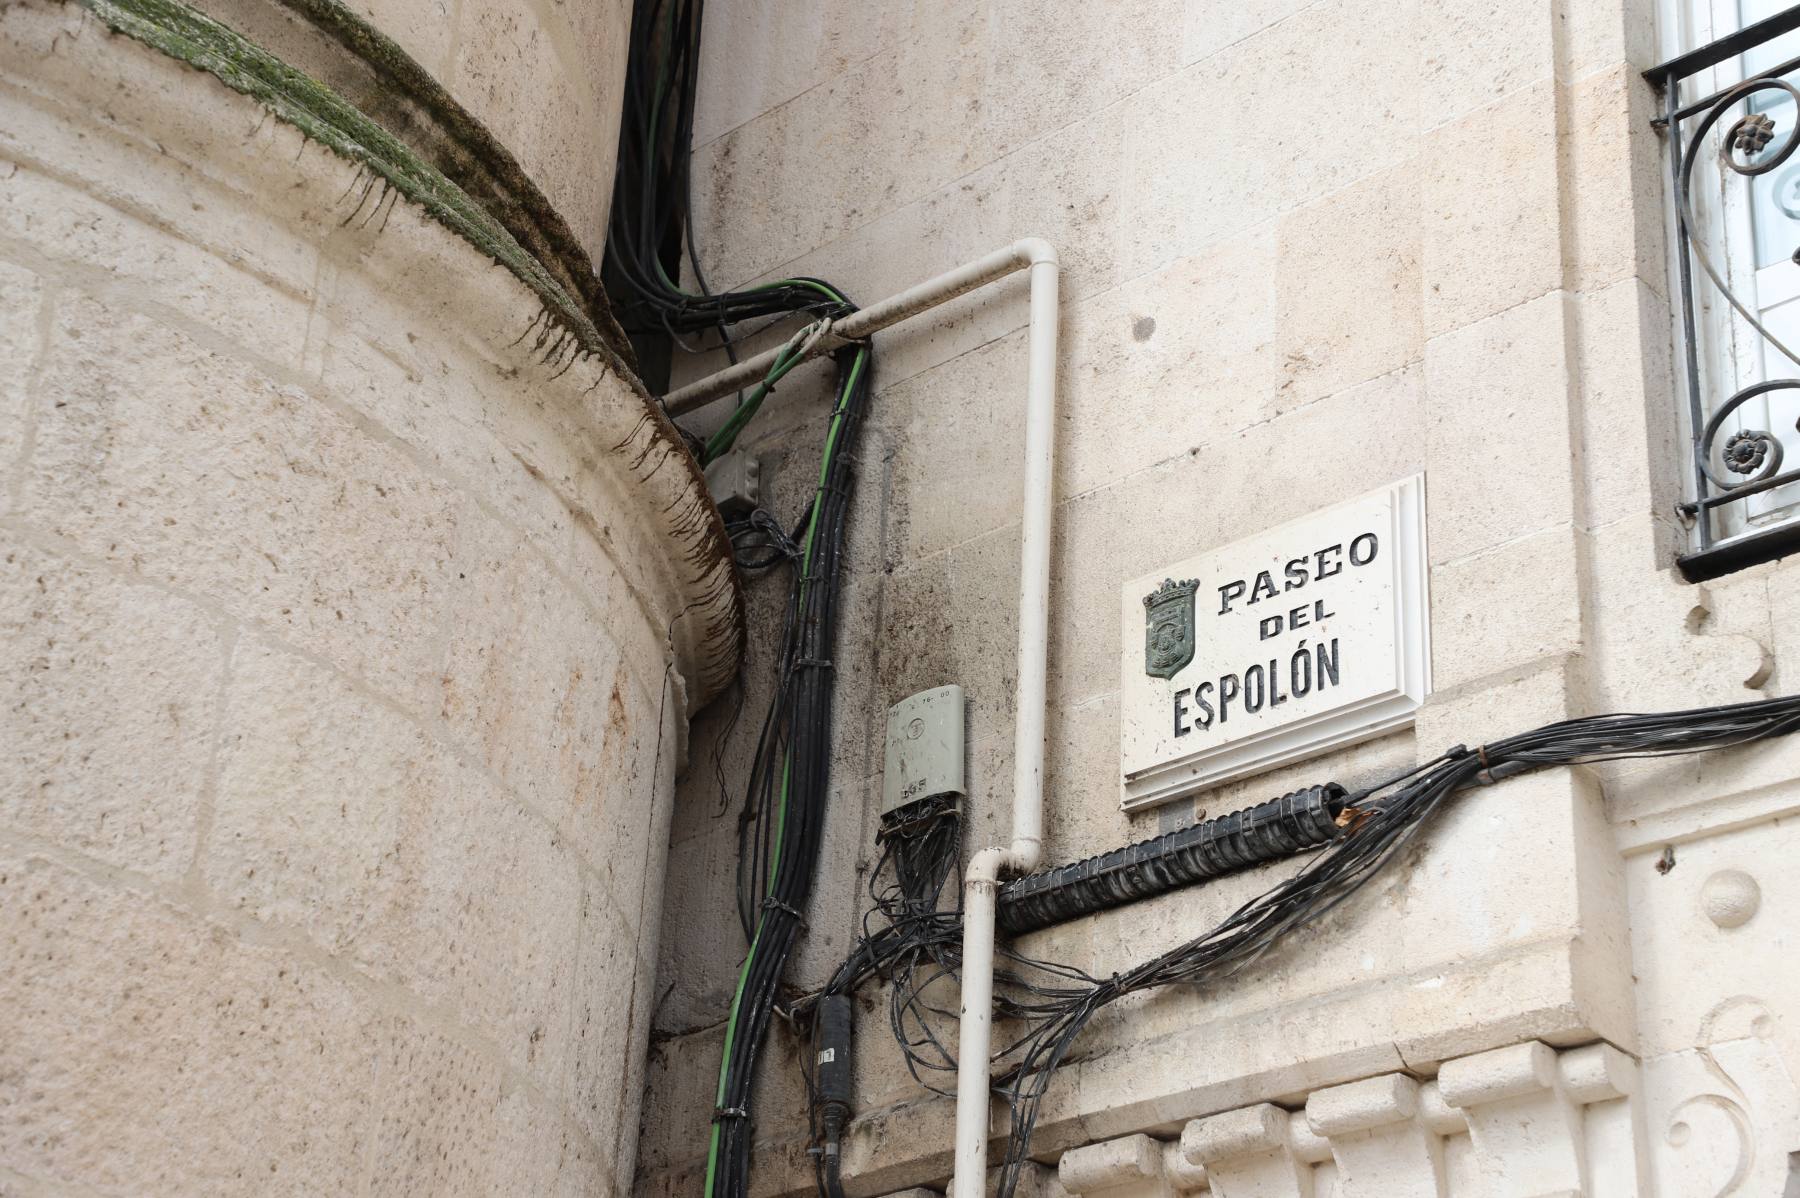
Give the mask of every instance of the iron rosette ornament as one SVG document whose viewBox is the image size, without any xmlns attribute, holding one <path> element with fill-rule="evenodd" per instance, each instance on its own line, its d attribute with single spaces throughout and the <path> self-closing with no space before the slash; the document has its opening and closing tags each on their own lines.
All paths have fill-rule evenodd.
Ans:
<svg viewBox="0 0 1800 1198">
<path fill-rule="evenodd" d="M 1769 379 L 1738 390 L 1712 412 L 1695 443 L 1696 464 L 1707 480 L 1723 494 L 1738 498 L 1800 480 L 1800 471 L 1782 472 L 1784 454 L 1779 437 L 1764 429 L 1733 430 L 1721 448 L 1717 443 L 1726 421 L 1748 401 L 1780 390 L 1800 390 L 1800 378 Z M 1760 93 L 1779 92 L 1794 102 L 1796 112 L 1800 112 L 1800 88 L 1784 79 L 1769 77 L 1750 80 L 1724 94 L 1708 111 L 1689 137 L 1677 188 L 1678 214 L 1687 237 L 1688 248 L 1712 284 L 1744 321 L 1799 369 L 1800 358 L 1749 309 L 1727 284 L 1697 235 L 1691 197 L 1693 168 L 1706 137 L 1734 108 Z M 1718 157 L 1722 168 L 1747 179 L 1765 175 L 1783 165 L 1800 147 L 1800 125 L 1782 132 L 1771 115 L 1752 111 L 1736 119 L 1722 135 Z"/>
</svg>

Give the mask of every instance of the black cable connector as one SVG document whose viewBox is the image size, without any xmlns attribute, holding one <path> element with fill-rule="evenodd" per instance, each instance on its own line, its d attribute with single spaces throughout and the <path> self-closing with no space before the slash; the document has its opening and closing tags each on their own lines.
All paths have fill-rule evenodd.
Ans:
<svg viewBox="0 0 1800 1198">
<path fill-rule="evenodd" d="M 1336 819 L 1345 808 L 1346 790 L 1333 782 L 1300 790 L 1261 804 L 1068 865 L 1013 880 L 1000 889 L 996 924 L 1005 932 L 1016 935 L 1136 901 L 1208 879 L 1244 870 L 1327 844 L 1342 832 Z"/>
</svg>

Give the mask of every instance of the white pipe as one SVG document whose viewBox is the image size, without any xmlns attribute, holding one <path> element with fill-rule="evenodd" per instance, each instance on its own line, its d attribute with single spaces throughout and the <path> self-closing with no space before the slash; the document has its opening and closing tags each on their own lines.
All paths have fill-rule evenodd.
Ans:
<svg viewBox="0 0 1800 1198">
<path fill-rule="evenodd" d="M 1017 669 L 1012 844 L 1007 867 L 1027 873 L 1039 863 L 1043 828 L 1043 768 L 1046 718 L 1048 611 L 1053 508 L 1052 504 L 1058 340 L 1059 266 L 1053 247 L 1038 238 L 1016 242 L 1015 249 L 1030 255 L 1030 298 Z"/>
<path fill-rule="evenodd" d="M 965 875 L 953 1198 L 983 1198 L 986 1188 L 995 925 L 998 882 L 1003 872 L 1030 872 L 1041 859 L 1047 675 L 1048 606 L 1057 349 L 1058 267 L 1053 248 L 1036 239 L 1016 243 L 1032 254 L 1018 648 L 1015 716 L 1015 771 L 1011 844 L 979 850 Z"/>
<path fill-rule="evenodd" d="M 964 878 L 960 1024 L 957 1054 L 957 1087 L 952 1188 L 947 1198 L 983 1198 L 986 1192 L 987 1154 L 990 1109 L 993 973 L 998 877 L 1006 852 L 998 847 L 977 851 Z"/>
<path fill-rule="evenodd" d="M 834 322 L 830 333 L 801 355 L 800 362 L 825 354 L 849 342 L 859 341 L 904 320 L 999 279 L 1047 259 L 1054 275 L 1055 251 L 1039 238 L 1020 240 Z M 662 403 L 670 417 L 680 416 L 762 380 L 780 352 L 778 346 L 664 395 Z M 1033 310 L 1035 320 L 1037 271 L 1033 270 Z"/>
<path fill-rule="evenodd" d="M 1015 721 L 1015 766 L 1011 844 L 977 851 L 965 876 L 964 919 L 953 1198 L 982 1198 L 985 1192 L 988 1127 L 995 920 L 998 883 L 1004 872 L 1030 872 L 1041 861 L 1047 677 L 1048 609 L 1057 365 L 1059 266 L 1055 250 L 1045 239 L 1025 238 L 844 318 L 825 335 L 814 339 L 801 361 L 858 340 L 1021 269 L 1030 269 L 1030 286 Z M 762 379 L 780 350 L 771 350 L 666 395 L 663 402 L 671 416 L 683 414 Z"/>
</svg>

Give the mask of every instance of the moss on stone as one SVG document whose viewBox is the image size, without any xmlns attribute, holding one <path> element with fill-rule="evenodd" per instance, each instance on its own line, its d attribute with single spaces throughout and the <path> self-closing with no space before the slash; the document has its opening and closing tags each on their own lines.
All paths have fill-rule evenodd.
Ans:
<svg viewBox="0 0 1800 1198">
<path fill-rule="evenodd" d="M 364 112 L 388 128 L 483 207 L 579 301 L 601 335 L 632 371 L 636 368 L 634 351 L 616 319 L 588 251 L 564 218 L 510 150 L 397 42 L 339 0 L 266 0 L 284 8 L 340 48 L 378 81 L 386 105 L 405 109 L 401 127 L 383 111 L 365 105 Z"/>
<path fill-rule="evenodd" d="M 108 27 L 217 77 L 227 86 L 262 103 L 279 118 L 370 173 L 370 188 L 378 178 L 493 260 L 507 268 L 538 296 L 545 308 L 579 349 L 618 360 L 583 305 L 493 216 L 458 185 L 336 92 L 180 0 L 77 0 Z"/>
</svg>

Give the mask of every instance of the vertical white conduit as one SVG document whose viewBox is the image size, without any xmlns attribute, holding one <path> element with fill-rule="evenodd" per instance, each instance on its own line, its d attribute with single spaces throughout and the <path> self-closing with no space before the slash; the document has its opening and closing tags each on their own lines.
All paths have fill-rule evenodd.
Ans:
<svg viewBox="0 0 1800 1198">
<path fill-rule="evenodd" d="M 802 355 L 807 359 L 874 333 L 1022 269 L 1029 270 L 1030 293 L 1015 718 L 1015 770 L 1010 844 L 977 851 L 965 876 L 961 998 L 953 1198 L 982 1198 L 985 1192 L 991 1078 L 990 1068 L 996 900 L 999 880 L 1004 874 L 1031 872 L 1041 860 L 1047 680 L 1048 608 L 1051 543 L 1060 264 L 1054 249 L 1046 240 L 1028 237 L 839 320 Z M 663 401 L 671 416 L 683 414 L 763 378 L 779 351 L 771 350 L 670 393 Z"/>
<path fill-rule="evenodd" d="M 1032 252 L 1030 307 L 1015 732 L 1015 767 L 1011 844 L 978 851 L 965 875 L 962 971 L 953 1198 L 981 1198 L 985 1194 L 991 1081 L 990 1070 L 996 901 L 999 879 L 1004 872 L 1029 873 L 1041 861 L 1046 705 L 1049 571 L 1052 531 L 1052 486 L 1057 353 L 1058 265 L 1053 249 L 1041 241 L 1021 241 Z"/>
</svg>

